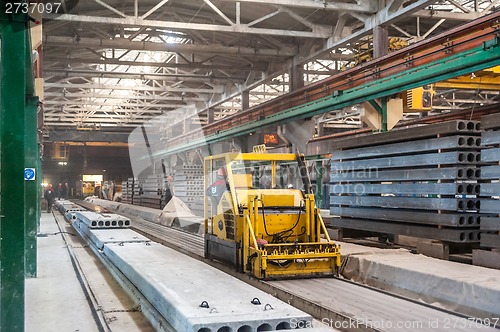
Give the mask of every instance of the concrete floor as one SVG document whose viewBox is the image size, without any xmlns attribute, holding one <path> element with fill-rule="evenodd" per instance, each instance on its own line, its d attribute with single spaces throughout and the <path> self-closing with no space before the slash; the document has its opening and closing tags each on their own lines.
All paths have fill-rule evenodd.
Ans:
<svg viewBox="0 0 500 332">
<path fill-rule="evenodd" d="M 93 306 L 86 296 L 72 263 L 68 247 L 70 247 L 76 258 L 90 289 L 94 302 L 100 309 L 99 313 L 102 318 L 101 323 L 105 330 L 120 331 L 154 331 L 149 323 L 140 312 L 134 311 L 134 304 L 101 263 L 77 236 L 72 236 L 68 234 L 76 234 L 70 225 L 60 215 L 43 212 L 41 218 L 40 233 L 48 235 L 38 237 L 38 278 L 26 279 L 25 330 L 38 332 L 47 331 L 81 331 L 88 332 L 99 331 L 99 324 L 94 317 L 93 313 Z M 67 232 L 64 239 L 60 230 Z"/>
<path fill-rule="evenodd" d="M 487 307 L 493 309 L 494 317 L 498 317 L 499 271 L 429 258 L 400 249 L 396 250 L 371 248 L 343 243 L 342 248 L 344 254 L 350 257 L 343 272 L 371 279 L 361 281 L 370 284 L 375 280 L 379 283 L 386 282 L 381 288 L 388 289 L 388 285 L 394 285 L 396 294 L 404 288 L 406 292 L 415 291 L 402 286 L 397 282 L 404 281 L 404 285 L 422 286 L 418 293 L 420 301 L 424 295 L 429 296 L 425 291 L 430 289 L 434 293 L 442 294 L 443 290 L 450 290 L 444 293 L 463 297 L 448 299 L 456 306 L 447 309 L 458 310 L 457 304 L 468 308 L 485 309 L 477 305 L 484 303 L 490 303 Z M 86 299 L 70 259 L 66 242 L 60 234 L 38 237 L 39 258 L 38 265 L 39 277 L 26 281 L 26 331 L 96 331 L 97 326 L 92 315 L 91 307 Z M 134 304 L 91 251 L 81 241 L 79 237 L 66 235 L 66 241 L 76 256 L 87 279 L 106 323 L 110 330 L 119 331 L 154 331 L 140 312 L 130 312 Z M 41 223 L 41 233 L 53 234 L 59 232 L 57 220 L 65 232 L 76 233 L 60 214 L 55 215 L 43 213 Z M 346 297 L 359 299 L 359 287 Z M 309 281 L 301 281 L 300 287 L 306 287 L 305 294 L 311 291 L 306 286 Z M 320 322 L 316 321 L 314 327 L 327 328 Z M 401 305 L 394 305 L 394 311 L 401 311 Z M 459 286 L 450 287 L 451 280 Z M 447 286 L 443 287 L 441 280 L 447 281 Z M 337 299 L 336 303 L 343 303 L 342 299 Z M 477 314 L 473 317 L 489 317 Z M 470 291 L 465 285 L 471 284 Z M 375 307 L 385 308 L 382 304 Z"/>
</svg>

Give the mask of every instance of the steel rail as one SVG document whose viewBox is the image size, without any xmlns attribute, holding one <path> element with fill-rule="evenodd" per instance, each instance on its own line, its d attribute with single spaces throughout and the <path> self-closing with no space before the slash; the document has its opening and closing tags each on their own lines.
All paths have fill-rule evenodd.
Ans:
<svg viewBox="0 0 500 332">
<path fill-rule="evenodd" d="M 124 275 L 122 271 L 113 264 L 92 241 L 86 234 L 75 227 L 74 229 L 78 232 L 79 236 L 88 244 L 88 246 L 106 268 L 116 281 L 135 303 L 140 307 L 143 314 L 157 331 L 168 332 L 176 332 L 175 330 L 147 298 L 146 296 L 142 294 L 138 288 Z"/>
<path fill-rule="evenodd" d="M 100 304 L 92 288 L 76 254 L 66 232 L 63 229 L 63 225 L 65 224 L 63 215 L 52 212 L 53 215 L 60 234 L 64 242 L 66 248 L 73 268 L 77 279 L 88 303 L 97 328 L 101 332 L 111 332 L 111 329 Z"/>
<path fill-rule="evenodd" d="M 157 157 L 189 149 L 207 143 L 217 142 L 227 138 L 242 135 L 264 127 L 299 118 L 305 118 L 365 101 L 386 96 L 425 84 L 433 83 L 474 71 L 491 67 L 500 64 L 500 54 L 487 54 L 482 52 L 492 53 L 484 46 L 499 36 L 500 12 L 497 12 L 451 30 L 440 35 L 409 46 L 405 48 L 343 72 L 298 90 L 279 97 L 228 117 L 222 120 L 168 140 L 166 150 L 157 153 Z M 410 75 L 415 75 L 415 79 L 401 79 Z M 471 60 L 478 51 L 480 59 Z M 497 48 L 494 41 L 492 48 Z M 458 62 L 455 66 L 452 62 Z M 397 85 L 391 84 L 397 81 Z"/>
</svg>

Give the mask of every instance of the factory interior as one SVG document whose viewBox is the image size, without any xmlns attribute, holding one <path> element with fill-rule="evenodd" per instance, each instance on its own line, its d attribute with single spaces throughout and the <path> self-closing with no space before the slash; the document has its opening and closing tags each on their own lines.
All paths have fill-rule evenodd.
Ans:
<svg viewBox="0 0 500 332">
<path fill-rule="evenodd" d="M 335 331 L 500 331 L 500 0 L 1 0 L 0 36 L 0 331 L 166 332 Z"/>
</svg>

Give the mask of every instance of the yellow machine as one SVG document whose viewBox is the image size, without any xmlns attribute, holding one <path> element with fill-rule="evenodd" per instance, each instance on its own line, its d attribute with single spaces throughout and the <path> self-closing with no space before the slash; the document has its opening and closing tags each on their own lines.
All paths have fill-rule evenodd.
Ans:
<svg viewBox="0 0 500 332">
<path fill-rule="evenodd" d="M 355 62 L 352 66 L 356 66 L 362 63 L 370 61 L 373 59 L 373 47 L 371 47 L 367 44 L 363 44 L 358 50 L 358 53 L 354 54 L 354 58 Z M 408 46 L 408 42 L 402 38 L 396 37 L 392 37 L 388 39 L 388 51 L 393 52 Z"/>
<path fill-rule="evenodd" d="M 271 279 L 336 274 L 340 265 L 339 245 L 330 240 L 319 209 L 315 207 L 314 196 L 311 192 L 311 186 L 303 156 L 292 154 L 280 154 L 266 153 L 265 148 L 261 147 L 252 153 L 229 153 L 206 157 L 204 163 L 205 187 L 205 258 L 219 260 L 234 266 L 239 270 L 261 279 Z"/>
<path fill-rule="evenodd" d="M 434 86 L 431 84 L 409 90 L 402 93 L 404 112 L 423 112 L 432 110 L 433 102 L 433 97 L 435 93 Z"/>
</svg>

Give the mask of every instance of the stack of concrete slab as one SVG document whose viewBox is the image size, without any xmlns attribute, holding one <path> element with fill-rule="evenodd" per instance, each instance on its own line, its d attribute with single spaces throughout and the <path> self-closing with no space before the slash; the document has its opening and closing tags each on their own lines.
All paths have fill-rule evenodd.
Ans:
<svg viewBox="0 0 500 332">
<path fill-rule="evenodd" d="M 88 228 L 126 228 L 130 226 L 130 219 L 117 214 L 111 213 L 99 213 L 88 211 L 79 211 L 75 213 L 77 222 L 86 224 Z"/>
<path fill-rule="evenodd" d="M 60 212 L 64 214 L 69 212 L 84 211 L 84 209 L 80 206 L 68 200 L 56 200 L 54 203 L 54 204 L 58 209 Z"/>
<path fill-rule="evenodd" d="M 132 185 L 132 201 L 131 203 L 135 205 L 139 205 L 141 204 L 142 184 L 142 179 L 138 178 L 135 178 Z"/>
<path fill-rule="evenodd" d="M 480 191 L 481 199 L 481 212 L 489 215 L 481 217 L 481 236 L 480 245 L 485 250 L 474 250 L 473 255 L 473 264 L 497 268 L 500 269 L 500 202 L 499 198 L 500 194 L 500 115 L 496 114 L 483 116 L 481 120 L 483 132 L 482 137 L 481 161 L 484 163 L 481 168 L 481 187 Z"/>
<path fill-rule="evenodd" d="M 191 166 L 183 166 L 175 168 L 174 179 L 174 187 L 175 195 L 187 205 L 192 212 L 199 216 L 203 216 L 203 199 L 204 195 L 203 188 L 204 187 L 203 180 L 203 165 L 193 165 Z"/>
<path fill-rule="evenodd" d="M 128 178 L 127 181 L 123 181 L 122 184 L 122 202 L 130 204 L 132 204 L 133 191 L 134 181 L 135 179 L 131 177 L 132 178 Z"/>
<path fill-rule="evenodd" d="M 75 213 L 81 211 L 85 211 L 85 209 L 78 205 L 68 200 L 56 200 L 54 204 L 63 215 L 65 216 L 66 220 L 71 221 L 76 219 Z"/>
<path fill-rule="evenodd" d="M 201 236 L 204 231 L 204 225 L 203 218 L 196 215 L 190 211 L 186 204 L 176 197 L 173 197 L 162 211 L 155 209 L 141 206 L 137 206 L 116 202 L 95 198 L 89 199 L 88 202 L 93 204 L 130 217 L 133 218 L 137 217 L 143 220 L 169 227 L 178 229 L 189 233 L 193 233 Z"/>
<path fill-rule="evenodd" d="M 312 326 L 312 317 L 284 302 L 196 259 L 190 257 L 152 241 L 130 229 L 94 229 L 91 222 L 100 218 L 94 212 L 78 212 L 78 221 L 73 224 L 78 233 L 86 240 L 93 251 L 101 257 L 107 266 L 117 274 L 117 280 L 128 280 L 124 285 L 136 296 L 140 295 L 141 303 L 148 305 L 143 308 L 147 317 L 157 322 L 160 315 L 176 331 L 206 332 L 211 331 L 268 331 L 289 329 L 298 326 Z M 96 200 L 120 206 L 120 203 L 96 199 Z M 148 209 L 144 207 L 130 207 L 135 208 Z M 189 216 L 188 211 L 183 212 Z"/>
<path fill-rule="evenodd" d="M 384 133 L 349 138 L 335 142 L 331 165 L 330 202 L 330 214 L 339 217 L 330 219 L 331 226 L 335 227 L 389 234 L 404 235 L 450 242 L 467 243 L 479 242 L 479 217 L 478 210 L 480 205 L 478 197 L 480 187 L 478 183 L 480 156 L 481 135 L 479 122 L 458 120 L 448 122 L 391 131 Z"/>
<path fill-rule="evenodd" d="M 87 227 L 84 223 L 80 223 L 75 226 L 78 227 L 80 232 L 86 236 L 99 250 L 103 250 L 104 246 L 107 244 L 116 244 L 122 246 L 129 243 L 140 243 L 148 245 L 151 243 L 151 240 L 134 231 L 130 229 L 116 229 L 111 232 L 109 229 L 94 229 Z"/>
<path fill-rule="evenodd" d="M 116 244 L 106 244 L 103 249 L 103 253 L 111 263 L 119 269 L 151 303 L 156 309 L 172 326 L 177 331 L 205 332 L 210 331 L 269 331 L 290 329 L 299 326 L 312 326 L 312 317 L 282 301 L 200 261 L 153 242 L 149 245 L 129 243 L 121 246 Z"/>
<path fill-rule="evenodd" d="M 141 202 L 141 206 L 144 206 L 157 209 L 161 209 L 162 201 L 162 191 L 164 180 L 163 174 L 159 175 L 150 175 L 143 179 L 142 184 Z"/>
</svg>

